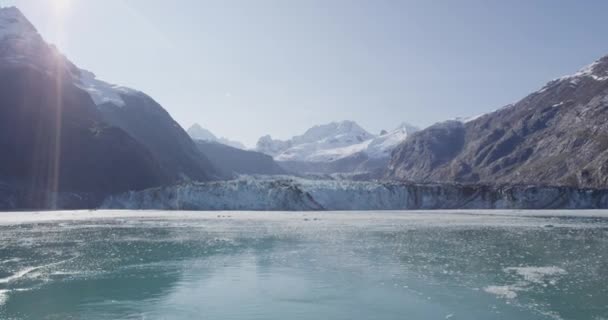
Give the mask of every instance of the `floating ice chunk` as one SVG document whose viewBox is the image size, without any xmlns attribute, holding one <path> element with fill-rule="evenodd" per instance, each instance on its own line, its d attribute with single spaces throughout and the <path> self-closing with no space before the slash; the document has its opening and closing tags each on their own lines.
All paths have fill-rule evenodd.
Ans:
<svg viewBox="0 0 608 320">
<path fill-rule="evenodd" d="M 19 271 L 11 276 L 5 278 L 1 278 L 0 281 L 0 283 L 8 283 L 19 279 L 31 272 L 40 268 L 42 267 L 29 267 Z"/>
<path fill-rule="evenodd" d="M 533 283 L 540 283 L 544 281 L 547 277 L 563 275 L 568 274 L 565 270 L 558 267 L 552 266 L 547 267 L 512 267 L 503 269 L 507 272 L 513 272 L 522 277 L 527 281 Z"/>
<path fill-rule="evenodd" d="M 516 286 L 510 285 L 507 285 L 503 286 L 489 286 L 484 288 L 484 291 L 488 293 L 496 295 L 496 296 L 508 299 L 513 299 L 517 297 L 517 291 L 521 291 L 523 289 L 521 288 Z"/>
</svg>

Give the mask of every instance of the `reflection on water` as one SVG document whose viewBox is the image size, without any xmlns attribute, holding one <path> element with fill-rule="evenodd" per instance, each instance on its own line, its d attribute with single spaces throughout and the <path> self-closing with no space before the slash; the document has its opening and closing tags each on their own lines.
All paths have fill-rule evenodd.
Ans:
<svg viewBox="0 0 608 320">
<path fill-rule="evenodd" d="M 482 216 L 463 214 L 331 213 L 295 214 L 232 213 L 231 216 L 191 215 L 184 219 L 142 218 L 99 219 L 0 226 L 0 319 L 401 319 L 608 319 L 608 220 L 603 218 L 582 218 L 518 216 Z"/>
</svg>

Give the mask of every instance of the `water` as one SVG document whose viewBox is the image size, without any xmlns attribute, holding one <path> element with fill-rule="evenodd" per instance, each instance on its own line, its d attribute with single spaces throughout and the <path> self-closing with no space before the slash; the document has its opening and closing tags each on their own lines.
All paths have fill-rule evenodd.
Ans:
<svg viewBox="0 0 608 320">
<path fill-rule="evenodd" d="M 590 319 L 595 320 L 608 319 L 608 214 L 601 212 L 461 212 L 255 213 L 138 212 L 0 213 L 0 319 Z"/>
</svg>

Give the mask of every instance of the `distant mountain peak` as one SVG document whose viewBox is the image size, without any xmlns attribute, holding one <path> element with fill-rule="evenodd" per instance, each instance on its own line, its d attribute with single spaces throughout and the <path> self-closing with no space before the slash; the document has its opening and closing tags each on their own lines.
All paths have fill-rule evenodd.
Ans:
<svg viewBox="0 0 608 320">
<path fill-rule="evenodd" d="M 420 130 L 421 129 L 417 127 L 406 122 L 402 122 L 400 125 L 395 128 L 395 130 L 403 130 L 407 133 L 410 134 Z"/>
<path fill-rule="evenodd" d="M 390 156 L 390 152 L 410 134 L 419 131 L 416 127 L 404 122 L 397 128 L 389 132 L 384 130 L 378 135 L 371 134 L 353 121 L 347 120 L 332 122 L 321 125 L 316 125 L 305 131 L 305 133 L 285 141 L 272 139 L 269 135 L 260 138 L 257 144 L 258 151 L 271 155 L 278 161 L 321 162 L 328 162 L 364 154 L 362 158 L 386 159 Z"/>
<path fill-rule="evenodd" d="M 325 142 L 345 140 L 347 144 L 350 140 L 354 140 L 351 142 L 361 142 L 374 136 L 368 132 L 356 123 L 356 122 L 348 120 L 343 120 L 345 121 L 333 122 L 321 125 L 316 125 L 309 129 L 302 135 L 293 137 L 291 140 L 293 145 L 308 143 L 319 142 L 326 140 L 330 140 Z"/>
<path fill-rule="evenodd" d="M 191 138 L 195 140 L 201 140 L 215 142 L 226 145 L 231 147 L 245 150 L 246 146 L 240 142 L 231 140 L 224 137 L 219 138 L 210 131 L 204 128 L 198 123 L 194 123 L 187 131 Z"/>
<path fill-rule="evenodd" d="M 208 130 L 204 128 L 199 124 L 195 122 L 187 131 L 188 133 L 193 139 L 198 140 L 215 141 L 218 139 L 213 133 Z"/>
</svg>

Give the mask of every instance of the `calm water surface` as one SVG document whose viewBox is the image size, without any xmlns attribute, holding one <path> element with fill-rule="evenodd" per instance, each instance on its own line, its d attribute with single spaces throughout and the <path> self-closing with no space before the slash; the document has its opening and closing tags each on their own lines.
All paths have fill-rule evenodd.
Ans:
<svg viewBox="0 0 608 320">
<path fill-rule="evenodd" d="M 590 319 L 595 320 L 608 319 L 608 213 L 571 212 L 565 215 L 558 212 L 502 212 L 498 215 L 460 212 L 452 213 L 435 211 L 410 213 L 388 212 L 348 213 L 230 213 L 142 212 L 0 213 L 0 319 Z"/>
</svg>

